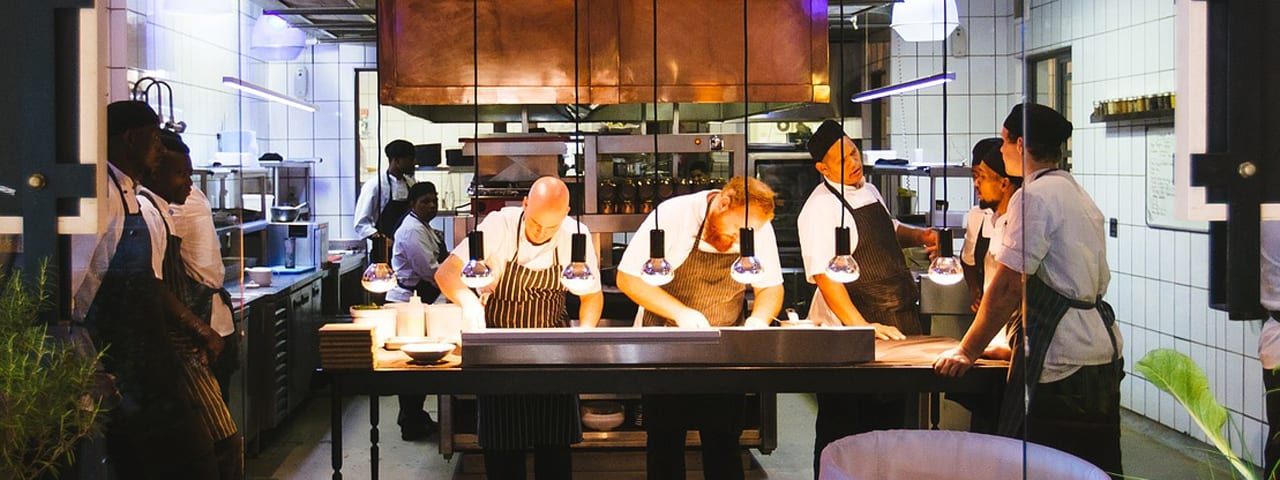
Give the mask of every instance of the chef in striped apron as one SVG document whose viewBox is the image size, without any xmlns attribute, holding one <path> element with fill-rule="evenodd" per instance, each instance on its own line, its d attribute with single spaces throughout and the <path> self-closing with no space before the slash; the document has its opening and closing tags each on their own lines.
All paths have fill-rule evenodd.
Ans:
<svg viewBox="0 0 1280 480">
<path fill-rule="evenodd" d="M 197 415 L 213 444 L 217 462 L 218 478 L 231 480 L 243 477 L 243 441 L 223 399 L 221 390 L 210 368 L 219 353 L 206 348 L 206 338 L 223 336 L 211 328 L 206 320 L 189 311 L 181 311 L 172 316 L 167 325 L 167 334 L 182 357 L 178 363 L 183 373 L 178 379 L 187 392 L 197 403 Z M 168 150 L 159 156 L 160 160 L 150 174 L 143 179 L 143 187 L 139 191 L 139 203 L 149 202 L 155 207 L 163 221 L 166 247 L 163 257 L 164 283 L 183 305 L 193 305 L 209 298 L 209 291 L 191 277 L 182 255 L 183 239 L 174 233 L 174 221 L 170 214 L 173 204 L 181 205 L 192 192 L 191 164 L 188 156 Z"/>
<path fill-rule="evenodd" d="M 734 177 L 720 190 L 711 190 L 675 197 L 663 202 L 644 220 L 629 244 L 618 269 L 618 287 L 642 308 L 638 313 L 646 327 L 700 328 L 741 325 L 764 327 L 779 313 L 784 295 L 775 238 L 770 222 L 774 207 L 774 194 L 766 184 L 753 178 Z M 642 400 L 647 439 L 647 477 L 652 480 L 685 478 L 685 439 L 687 430 L 697 429 L 700 434 L 704 476 L 708 479 L 743 479 L 740 441 L 745 415 L 744 394 L 704 394 L 700 395 L 645 395 Z M 744 298 L 747 285 L 736 282 L 729 276 L 730 266 L 739 256 L 739 229 L 748 224 L 755 229 L 756 258 L 764 265 L 764 277 L 752 284 L 755 299 L 749 317 L 744 318 Z M 659 227 L 665 231 L 664 254 L 674 271 L 674 277 L 667 285 L 653 286 L 640 279 L 642 265 L 650 259 L 649 231 Z M 748 198 L 750 202 L 750 222 L 744 222 Z"/>
<path fill-rule="evenodd" d="M 806 201 L 796 221 L 807 280 L 817 285 L 808 315 L 816 324 L 834 325 L 873 326 L 878 340 L 895 340 L 922 333 L 918 315 L 918 290 L 901 250 L 905 247 L 937 245 L 934 231 L 903 224 L 892 218 L 875 186 L 865 182 L 860 151 L 837 122 L 826 120 L 816 130 L 807 147 L 822 178 Z M 816 420 L 813 464 L 815 479 L 818 475 L 821 452 L 829 443 L 845 436 L 880 429 L 901 428 L 906 404 L 904 395 L 818 393 L 818 411 Z M 848 228 L 851 253 L 861 269 L 859 279 L 846 284 L 827 278 L 826 265 L 835 255 L 835 231 L 842 224 Z"/>
<path fill-rule="evenodd" d="M 587 228 L 567 216 L 569 209 L 569 192 L 564 183 L 556 177 L 544 177 L 535 181 L 521 207 L 509 207 L 489 214 L 476 228 L 484 234 L 485 260 L 494 271 L 495 281 L 477 294 L 460 282 L 460 271 L 470 255 L 468 242 L 461 242 L 437 271 L 435 278 L 441 290 L 452 302 L 461 306 L 465 317 L 483 316 L 483 328 L 567 328 L 566 289 L 559 280 L 561 271 L 570 262 L 572 233 L 587 233 L 586 261 L 589 267 L 598 272 L 598 259 Z M 539 479 L 566 479 L 571 477 L 570 445 L 581 441 L 582 435 L 577 395 L 513 395 L 479 395 L 477 405 L 479 443 L 484 450 L 485 467 L 489 479 L 525 479 L 524 451 L 532 449 L 535 461 L 535 477 Z M 599 322 L 603 301 L 598 274 L 593 285 L 583 291 L 573 293 L 580 296 L 580 326 L 593 327 Z"/>
<path fill-rule="evenodd" d="M 1036 104 L 1018 104 L 1004 121 L 1002 151 L 1009 174 L 1025 176 L 1024 185 L 1011 199 L 1007 222 L 996 257 L 999 264 L 991 285 L 983 297 L 976 318 L 959 347 L 942 353 L 935 362 L 935 371 L 944 376 L 961 376 L 981 354 L 989 341 L 1026 297 L 1023 323 L 1014 322 L 1010 337 L 1013 356 L 1008 390 L 1003 401 L 999 432 L 1056 448 L 1086 459 L 1117 478 L 1122 474 L 1119 417 L 1119 385 L 1124 374 L 1120 335 L 1111 306 L 1102 300 L 1111 276 L 1106 260 L 1105 219 L 1093 201 L 1070 173 L 1058 169 L 1062 147 L 1073 131 L 1070 122 L 1051 108 Z"/>
</svg>

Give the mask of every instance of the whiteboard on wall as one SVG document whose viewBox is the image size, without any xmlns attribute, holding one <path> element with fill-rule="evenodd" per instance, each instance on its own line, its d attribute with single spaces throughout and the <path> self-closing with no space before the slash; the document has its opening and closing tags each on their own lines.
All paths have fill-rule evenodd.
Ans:
<svg viewBox="0 0 1280 480">
<path fill-rule="evenodd" d="M 1202 232 L 1208 232 L 1208 222 L 1182 219 L 1177 216 L 1177 186 L 1175 182 L 1176 137 L 1173 125 L 1145 126 L 1146 202 L 1146 222 L 1149 227 Z"/>
</svg>

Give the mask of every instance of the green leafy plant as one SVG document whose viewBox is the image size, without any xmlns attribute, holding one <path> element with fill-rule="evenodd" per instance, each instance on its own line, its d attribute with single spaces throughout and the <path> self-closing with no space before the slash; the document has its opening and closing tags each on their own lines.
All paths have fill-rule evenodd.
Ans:
<svg viewBox="0 0 1280 480">
<path fill-rule="evenodd" d="M 0 478 L 13 479 L 45 478 L 58 475 L 59 469 L 71 464 L 75 446 L 82 438 L 99 433 L 102 416 L 100 402 L 88 394 L 95 380 L 95 365 L 102 352 L 91 355 L 80 354 L 69 346 L 48 338 L 47 325 L 36 318 L 39 313 L 52 307 L 46 284 L 47 279 L 43 267 L 34 285 L 26 285 L 20 272 L 0 276 Z"/>
<path fill-rule="evenodd" d="M 1216 399 L 1211 391 L 1209 381 L 1201 368 L 1191 359 L 1182 353 L 1169 349 L 1156 349 L 1149 352 L 1135 365 L 1135 369 L 1160 390 L 1170 394 L 1180 403 L 1218 451 L 1244 479 L 1259 480 L 1258 474 L 1252 466 L 1235 454 L 1222 431 L 1229 417 L 1226 409 Z"/>
</svg>

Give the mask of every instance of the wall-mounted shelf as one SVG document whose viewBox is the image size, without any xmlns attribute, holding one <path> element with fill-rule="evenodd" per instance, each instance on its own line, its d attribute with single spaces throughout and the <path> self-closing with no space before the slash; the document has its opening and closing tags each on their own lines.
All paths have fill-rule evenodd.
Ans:
<svg viewBox="0 0 1280 480">
<path fill-rule="evenodd" d="M 1152 110 L 1126 113 L 1106 114 L 1101 114 L 1095 113 L 1090 115 L 1090 123 L 1096 123 L 1128 122 L 1148 120 L 1161 122 L 1150 122 L 1153 123 L 1173 123 L 1175 109 L 1161 109 L 1159 110 Z"/>
</svg>

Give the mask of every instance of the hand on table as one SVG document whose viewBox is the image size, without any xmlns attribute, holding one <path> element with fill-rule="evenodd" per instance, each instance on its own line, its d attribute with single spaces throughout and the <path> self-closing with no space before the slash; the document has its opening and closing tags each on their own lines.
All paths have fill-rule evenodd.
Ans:
<svg viewBox="0 0 1280 480">
<path fill-rule="evenodd" d="M 907 337 L 896 327 L 879 323 L 868 323 L 868 325 L 874 327 L 875 331 L 875 338 L 882 340 L 902 340 Z"/>
<path fill-rule="evenodd" d="M 743 326 L 749 328 L 768 328 L 770 324 L 770 321 L 757 317 L 752 316 L 747 318 Z"/>
<path fill-rule="evenodd" d="M 958 377 L 964 375 L 973 364 L 976 359 L 964 351 L 962 347 L 958 346 L 945 351 L 936 358 L 933 366 L 936 374 L 943 376 L 950 377 Z"/>
<path fill-rule="evenodd" d="M 701 312 L 691 309 L 685 309 L 676 316 L 675 320 L 678 327 L 683 328 L 711 328 L 709 322 Z"/>
<path fill-rule="evenodd" d="M 478 331 L 486 329 L 485 313 L 483 307 L 477 304 L 473 306 L 464 306 L 462 309 L 462 318 L 465 331 Z"/>
</svg>

